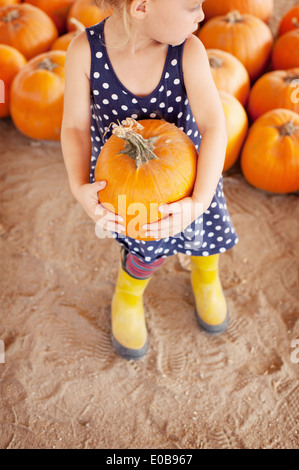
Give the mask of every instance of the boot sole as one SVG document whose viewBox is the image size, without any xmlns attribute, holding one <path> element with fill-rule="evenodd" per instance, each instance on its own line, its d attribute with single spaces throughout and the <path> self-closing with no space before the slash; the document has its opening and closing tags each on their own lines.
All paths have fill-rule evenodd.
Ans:
<svg viewBox="0 0 299 470">
<path fill-rule="evenodd" d="M 148 340 L 142 348 L 138 349 L 134 349 L 128 348 L 122 345 L 117 341 L 113 335 L 112 336 L 112 340 L 113 346 L 116 352 L 122 357 L 128 360 L 133 360 L 131 359 L 137 360 L 142 358 L 146 353 L 148 349 Z"/>
<path fill-rule="evenodd" d="M 202 329 L 207 333 L 213 335 L 219 334 L 223 332 L 227 329 L 229 322 L 229 313 L 227 310 L 227 314 L 225 320 L 221 323 L 217 325 L 211 325 L 207 323 L 203 320 L 201 319 L 196 310 L 195 311 L 197 322 L 201 329 Z"/>
</svg>

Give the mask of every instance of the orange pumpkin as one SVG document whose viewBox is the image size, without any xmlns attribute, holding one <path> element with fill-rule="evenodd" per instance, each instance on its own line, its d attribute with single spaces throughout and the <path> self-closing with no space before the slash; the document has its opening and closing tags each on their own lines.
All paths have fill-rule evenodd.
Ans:
<svg viewBox="0 0 299 470">
<path fill-rule="evenodd" d="M 296 67 L 299 67 L 299 29 L 295 29 L 288 32 L 279 37 L 278 38 L 274 45 L 272 53 L 272 66 L 274 70 L 288 69 Z"/>
<path fill-rule="evenodd" d="M 21 3 L 22 0 L 0 0 L 0 8 L 4 6 L 10 5 L 14 5 L 20 3 Z"/>
<path fill-rule="evenodd" d="M 12 84 L 10 96 L 10 110 L 12 119 L 19 130 L 27 136 L 34 139 L 59 140 L 61 128 L 63 109 L 64 87 L 64 66 L 66 53 L 62 51 L 50 51 L 39 55 L 31 60 L 23 67 L 15 78 Z"/>
<path fill-rule="evenodd" d="M 38 8 L 24 3 L 0 8 L 0 43 L 11 45 L 17 49 L 28 59 L 29 59 L 49 49 L 51 45 L 58 35 L 57 29 L 55 25 L 48 15 Z"/>
<path fill-rule="evenodd" d="M 203 5 L 203 9 L 207 20 L 213 17 L 218 16 L 224 15 L 228 13 L 233 10 L 237 10 L 243 13 L 251 14 L 258 17 L 264 21 L 268 21 L 273 13 L 273 0 L 206 0 Z"/>
<path fill-rule="evenodd" d="M 246 105 L 250 89 L 250 79 L 247 70 L 239 60 L 231 54 L 219 49 L 208 49 L 207 52 L 213 78 L 217 89 L 225 91 L 236 97 L 244 107 Z"/>
<path fill-rule="evenodd" d="M 62 50 L 66 51 L 72 39 L 85 29 L 84 25 L 74 18 L 70 18 L 70 21 L 75 25 L 76 29 L 60 36 L 55 40 L 51 47 L 51 50 Z"/>
<path fill-rule="evenodd" d="M 298 92 L 296 92 L 296 86 L 299 90 L 299 68 L 293 68 L 295 69 L 273 71 L 269 72 L 258 79 L 251 90 L 248 105 L 248 111 L 252 119 L 255 120 L 260 116 L 266 112 L 276 108 L 286 108 L 299 113 L 299 101 Z"/>
<path fill-rule="evenodd" d="M 39 8 L 49 15 L 49 16 L 54 22 L 58 30 L 59 34 L 61 34 L 65 31 L 66 27 L 66 21 L 69 10 L 71 6 L 75 0 L 25 0 L 26 3 L 29 3 Z"/>
<path fill-rule="evenodd" d="M 111 14 L 112 12 L 111 10 L 103 11 L 95 4 L 94 0 L 76 0 L 72 6 L 69 12 L 67 22 L 67 28 L 69 32 L 75 29 L 75 26 L 70 22 L 70 18 L 75 18 L 79 21 L 86 27 L 88 27 L 98 23 Z"/>
<path fill-rule="evenodd" d="M 234 11 L 224 16 L 219 16 L 211 19 L 201 28 L 197 34 L 199 38 L 207 49 L 214 48 L 224 50 L 231 53 L 241 61 L 247 70 L 251 80 L 254 80 L 262 73 L 266 66 L 271 53 L 273 42 L 273 37 L 270 29 L 263 21 L 253 15 L 245 14 L 241 15 L 238 11 Z"/>
<path fill-rule="evenodd" d="M 26 58 L 16 49 L 8 45 L 0 44 L 0 76 L 2 81 L 3 91 L 3 97 L 1 92 L 0 95 L 0 118 L 9 116 L 9 107 L 10 99 L 9 101 L 11 83 L 16 75 L 27 62 Z"/>
<path fill-rule="evenodd" d="M 289 10 L 287 12 L 283 17 L 279 25 L 278 34 L 280 36 L 285 33 L 291 30 L 299 28 L 299 5 L 295 6 Z"/>
<path fill-rule="evenodd" d="M 18 4 L 16 3 L 21 3 L 22 0 L 0 0 L 0 8 L 4 6 Z"/>
<path fill-rule="evenodd" d="M 276 109 L 268 112 L 259 117 L 254 123 L 250 129 L 249 133 L 244 145 L 241 157 L 241 168 L 246 179 L 249 183 L 258 188 L 267 191 L 277 193 L 291 193 L 299 190 L 299 115 L 291 110 L 283 109 Z"/>
<path fill-rule="evenodd" d="M 107 184 L 105 188 L 99 192 L 99 202 L 108 209 L 120 215 L 124 218 L 123 224 L 126 228 L 126 235 L 132 238 L 143 240 L 153 240 L 152 237 L 145 236 L 145 232 L 142 228 L 143 224 L 154 222 L 162 218 L 158 208 L 160 204 L 174 202 L 186 197 L 191 196 L 196 176 L 197 160 L 197 151 L 193 143 L 188 136 L 174 125 L 162 120 L 149 119 L 136 122 L 132 118 L 128 118 L 124 124 L 114 127 L 113 134 L 104 145 L 98 158 L 95 170 L 95 181 L 106 180 Z"/>
<path fill-rule="evenodd" d="M 223 173 L 234 165 L 238 158 L 248 130 L 248 119 L 244 108 L 241 104 L 235 97 L 228 93 L 223 91 L 219 92 L 225 116 L 228 139 Z"/>
</svg>

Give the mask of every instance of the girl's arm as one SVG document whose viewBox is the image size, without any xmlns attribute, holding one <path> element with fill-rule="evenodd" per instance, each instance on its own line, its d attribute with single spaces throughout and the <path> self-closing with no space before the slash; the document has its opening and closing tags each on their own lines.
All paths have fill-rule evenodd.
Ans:
<svg viewBox="0 0 299 470">
<path fill-rule="evenodd" d="M 82 33 L 74 39 L 67 50 L 65 66 L 65 82 L 64 109 L 61 134 L 61 140 L 62 150 L 71 190 L 75 197 L 78 189 L 82 184 L 87 184 L 89 181 L 91 147 L 90 134 L 90 87 L 88 75 L 90 60 L 90 49 L 88 45 L 88 41 L 85 33 Z"/>
<path fill-rule="evenodd" d="M 199 153 L 197 169 L 197 174 L 193 194 L 194 199 L 203 204 L 203 212 L 209 207 L 215 192 L 217 184 L 222 173 L 226 153 L 227 137 L 226 125 L 224 113 L 219 95 L 213 80 L 207 55 L 204 47 L 201 42 L 196 36 L 192 35 L 186 42 L 184 49 L 183 60 L 183 71 L 186 90 L 191 108 L 202 138 Z"/>
<path fill-rule="evenodd" d="M 104 208 L 98 201 L 98 192 L 105 187 L 106 183 L 102 181 L 90 184 L 90 167 L 91 149 L 90 126 L 90 85 L 89 76 L 91 56 L 89 43 L 85 32 L 81 32 L 71 43 L 67 50 L 65 68 L 65 82 L 64 109 L 61 134 L 61 143 L 63 156 L 69 180 L 70 187 L 74 196 L 92 219 L 100 225 L 102 229 L 120 232 L 125 228 L 114 222 L 122 220 L 112 212 Z"/>
</svg>

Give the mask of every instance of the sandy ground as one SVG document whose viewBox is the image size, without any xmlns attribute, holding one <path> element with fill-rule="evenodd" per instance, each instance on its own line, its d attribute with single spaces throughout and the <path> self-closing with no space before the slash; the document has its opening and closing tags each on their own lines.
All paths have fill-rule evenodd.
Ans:
<svg viewBox="0 0 299 470">
<path fill-rule="evenodd" d="M 292 341 L 299 338 L 298 240 L 299 226 L 299 195 L 272 195 L 255 189 L 246 183 L 237 166 L 224 176 L 224 186 L 231 215 L 240 239 L 239 245 L 221 257 L 221 275 L 231 315 L 231 322 L 226 334 L 210 338 L 197 327 L 187 256 L 169 257 L 148 285 L 144 298 L 149 337 L 149 352 L 141 361 L 126 361 L 116 355 L 110 341 L 110 304 L 117 275 L 119 251 L 118 244 L 112 239 L 99 240 L 95 235 L 93 224 L 73 198 L 69 190 L 59 143 L 33 141 L 23 136 L 15 129 L 10 119 L 0 121 L 1 143 L 1 185 L 2 189 L 0 221 L 1 271 L 1 317 L 0 336 L 5 348 L 5 363 L 0 365 L 0 448 L 200 449 L 205 448 L 299 448 L 299 364 L 292 360 Z M 297 1 L 276 1 L 276 14 L 270 24 L 275 32 L 278 17 Z"/>
</svg>

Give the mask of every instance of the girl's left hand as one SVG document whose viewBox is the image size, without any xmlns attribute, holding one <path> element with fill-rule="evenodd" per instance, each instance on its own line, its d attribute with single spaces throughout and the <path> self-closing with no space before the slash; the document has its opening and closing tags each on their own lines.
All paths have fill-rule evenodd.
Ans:
<svg viewBox="0 0 299 470">
<path fill-rule="evenodd" d="M 172 237 L 181 232 L 186 228 L 197 218 L 203 213 L 203 204 L 195 200 L 193 196 L 184 198 L 179 201 L 169 204 L 161 204 L 158 209 L 163 214 L 169 214 L 168 216 L 156 222 L 149 224 L 143 225 L 143 229 L 147 230 L 145 235 L 158 239 Z"/>
</svg>

